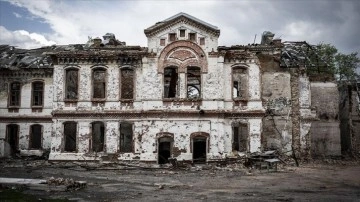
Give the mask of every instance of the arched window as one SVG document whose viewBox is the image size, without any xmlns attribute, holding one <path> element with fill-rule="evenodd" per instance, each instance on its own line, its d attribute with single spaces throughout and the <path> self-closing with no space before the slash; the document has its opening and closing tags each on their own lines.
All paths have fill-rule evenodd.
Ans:
<svg viewBox="0 0 360 202">
<path fill-rule="evenodd" d="M 76 151 L 77 141 L 76 135 L 77 133 L 77 123 L 75 122 L 66 122 L 63 124 L 64 138 L 64 143 L 65 141 L 64 150 L 66 152 L 74 152 Z"/>
<path fill-rule="evenodd" d="M 240 67 L 234 67 L 232 70 L 232 83 L 233 81 L 232 89 L 233 99 L 247 99 L 248 97 L 248 73 L 246 68 Z"/>
<path fill-rule="evenodd" d="M 164 98 L 174 98 L 178 97 L 178 68 L 176 67 L 166 67 L 164 70 Z"/>
<path fill-rule="evenodd" d="M 134 97 L 134 70 L 130 68 L 124 68 L 122 69 L 121 70 L 121 99 L 133 99 Z"/>
<path fill-rule="evenodd" d="M 9 106 L 16 107 L 20 107 L 21 90 L 21 86 L 19 82 L 14 82 L 10 84 L 9 101 Z"/>
<path fill-rule="evenodd" d="M 104 150 L 105 136 L 105 130 L 104 123 L 102 122 L 98 122 L 98 121 L 92 123 L 92 136 L 91 147 L 93 152 L 101 152 Z"/>
<path fill-rule="evenodd" d="M 92 87 L 93 89 L 92 94 L 94 99 L 105 99 L 106 91 L 106 70 L 101 68 L 97 68 L 93 70 L 92 77 Z"/>
<path fill-rule="evenodd" d="M 32 125 L 30 129 L 30 137 L 29 148 L 32 149 L 41 149 L 42 147 L 42 126 L 38 124 L 34 124 L 36 125 Z"/>
<path fill-rule="evenodd" d="M 196 99 L 202 98 L 201 97 L 201 69 L 198 67 L 188 67 L 187 70 L 187 98 Z"/>
<path fill-rule="evenodd" d="M 74 100 L 78 99 L 78 70 L 76 69 L 66 69 L 66 73 L 65 90 L 65 99 Z"/>
<path fill-rule="evenodd" d="M 44 87 L 44 83 L 40 81 L 37 81 L 32 83 L 32 106 L 37 107 L 42 107 L 43 105 Z"/>
<path fill-rule="evenodd" d="M 128 152 L 132 152 L 133 150 L 133 124 L 131 123 L 126 122 L 122 122 L 120 125 L 120 152 L 124 152 L 124 153 Z"/>
</svg>

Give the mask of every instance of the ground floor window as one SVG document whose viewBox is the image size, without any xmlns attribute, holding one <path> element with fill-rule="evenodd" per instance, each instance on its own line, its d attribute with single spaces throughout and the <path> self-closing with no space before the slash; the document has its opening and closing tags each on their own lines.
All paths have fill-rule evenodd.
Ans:
<svg viewBox="0 0 360 202">
<path fill-rule="evenodd" d="M 169 163 L 169 157 L 170 159 L 172 155 L 173 139 L 173 138 L 170 133 L 169 135 L 158 138 L 158 163 L 160 164 L 164 164 Z"/>
<path fill-rule="evenodd" d="M 209 134 L 207 133 L 201 132 L 191 133 L 191 145 L 193 161 L 195 163 L 206 163 L 207 158 L 208 148 Z"/>
<path fill-rule="evenodd" d="M 19 131 L 19 126 L 15 124 L 8 124 L 6 130 L 7 134 L 6 135 L 6 141 L 9 145 L 11 149 L 11 153 L 15 153 L 18 149 Z"/>
<path fill-rule="evenodd" d="M 32 125 L 30 129 L 30 137 L 29 148 L 32 149 L 41 149 L 42 147 L 42 126 L 38 124 L 34 124 L 36 125 Z"/>
<path fill-rule="evenodd" d="M 120 152 L 128 153 L 129 152 L 133 152 L 133 125 L 132 123 L 122 122 L 120 125 Z"/>
<path fill-rule="evenodd" d="M 75 152 L 76 150 L 77 140 L 76 142 L 77 126 L 76 122 L 66 122 L 63 124 L 64 138 L 64 143 L 65 141 L 64 150 L 66 152 Z"/>
<path fill-rule="evenodd" d="M 248 129 L 247 124 L 237 124 L 233 126 L 233 137 L 232 146 L 233 151 L 244 152 L 246 152 L 248 148 Z"/>
<path fill-rule="evenodd" d="M 100 152 L 104 151 L 105 135 L 105 130 L 104 123 L 102 122 L 93 122 L 92 125 L 92 136 L 91 147 L 93 152 Z"/>
</svg>

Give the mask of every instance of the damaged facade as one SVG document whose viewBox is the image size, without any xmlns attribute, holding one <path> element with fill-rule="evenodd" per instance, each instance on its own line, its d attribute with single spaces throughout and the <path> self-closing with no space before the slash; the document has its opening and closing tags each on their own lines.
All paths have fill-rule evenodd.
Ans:
<svg viewBox="0 0 360 202">
<path fill-rule="evenodd" d="M 25 155 L 40 154 L 46 150 L 50 151 L 49 160 L 137 160 L 149 162 L 167 163 L 169 158 L 195 162 L 207 162 L 220 160 L 233 156 L 273 149 L 286 153 L 293 151 L 299 156 L 318 155 L 339 155 L 341 151 L 340 146 L 340 133 L 338 115 L 338 93 L 335 81 L 327 82 L 312 80 L 304 70 L 308 67 L 299 63 L 299 57 L 291 56 L 296 46 L 288 46 L 277 39 L 269 32 L 264 33 L 262 44 L 226 47 L 218 45 L 220 30 L 216 27 L 184 13 L 180 13 L 145 29 L 145 34 L 148 40 L 148 47 L 130 46 L 117 40 L 113 34 L 107 34 L 102 38 L 90 38 L 86 44 L 48 47 L 34 50 L 22 50 L 7 46 L 1 46 L 0 95 L 0 156 L 8 156 L 17 151 Z"/>
</svg>

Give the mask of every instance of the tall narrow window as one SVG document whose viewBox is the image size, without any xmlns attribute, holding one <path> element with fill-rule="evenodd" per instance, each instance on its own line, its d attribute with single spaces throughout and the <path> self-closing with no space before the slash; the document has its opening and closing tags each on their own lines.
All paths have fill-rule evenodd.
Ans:
<svg viewBox="0 0 360 202">
<path fill-rule="evenodd" d="M 160 46 L 165 46 L 165 39 L 160 39 Z"/>
<path fill-rule="evenodd" d="M 33 82 L 32 85 L 32 106 L 39 107 L 43 106 L 43 96 L 44 86 L 43 82 Z"/>
<path fill-rule="evenodd" d="M 176 34 L 174 33 L 170 33 L 169 36 L 169 41 L 172 42 L 176 40 Z"/>
<path fill-rule="evenodd" d="M 93 84 L 92 82 L 93 88 L 93 98 L 99 99 L 103 99 L 105 98 L 106 86 L 106 70 L 102 69 L 97 69 L 93 70 Z"/>
<path fill-rule="evenodd" d="M 196 41 L 196 33 L 189 33 L 189 40 L 194 41 Z"/>
<path fill-rule="evenodd" d="M 21 90 L 20 83 L 18 82 L 14 82 L 10 84 L 10 90 L 9 95 L 10 93 L 9 100 L 9 106 L 18 107 L 20 106 L 20 102 Z"/>
<path fill-rule="evenodd" d="M 74 100 L 78 99 L 78 70 L 76 69 L 68 69 L 66 70 L 65 93 L 66 94 L 65 97 L 67 99 Z"/>
<path fill-rule="evenodd" d="M 32 125 L 30 129 L 30 137 L 29 148 L 32 149 L 41 149 L 42 147 L 42 126 L 38 124 L 34 124 L 36 125 Z"/>
<path fill-rule="evenodd" d="M 180 37 L 185 37 L 185 29 L 180 29 Z"/>
<path fill-rule="evenodd" d="M 199 67 L 188 67 L 187 70 L 187 96 L 188 98 L 197 99 L 201 97 L 201 71 Z"/>
<path fill-rule="evenodd" d="M 178 75 L 177 68 L 175 67 L 168 67 L 164 69 L 164 98 L 173 98 L 177 97 L 178 93 L 177 94 L 178 88 Z"/>
<path fill-rule="evenodd" d="M 131 69 L 121 69 L 121 99 L 133 99 L 134 93 L 134 71 Z"/>
<path fill-rule="evenodd" d="M 66 152 L 75 152 L 76 150 L 77 141 L 76 138 L 77 130 L 77 126 L 76 122 L 66 122 L 63 124 L 64 130 L 64 143 L 65 141 L 64 150 Z"/>
<path fill-rule="evenodd" d="M 6 135 L 6 141 L 9 145 L 11 150 L 11 154 L 15 153 L 18 149 L 18 142 L 19 138 L 18 136 L 19 130 L 19 126 L 15 124 L 9 124 L 8 126 L 7 124 L 6 130 L 7 134 Z"/>
<path fill-rule="evenodd" d="M 133 150 L 133 125 L 130 123 L 124 122 L 120 124 L 120 152 L 132 152 Z"/>
<path fill-rule="evenodd" d="M 233 91 L 233 98 L 238 99 L 247 99 L 248 85 L 248 77 L 247 70 L 242 68 L 234 68 L 232 72 Z"/>
<path fill-rule="evenodd" d="M 92 151 L 97 152 L 101 152 L 104 150 L 104 146 L 105 140 L 104 142 L 105 134 L 105 130 L 104 123 L 102 122 L 95 122 L 93 123 L 92 124 L 92 143 L 91 145 Z"/>
<path fill-rule="evenodd" d="M 245 152 L 247 151 L 248 139 L 248 129 L 246 124 L 238 124 L 240 125 L 233 126 L 233 144 L 232 144 L 234 152 L 235 151 L 241 152 Z"/>
<path fill-rule="evenodd" d="M 200 45 L 205 45 L 205 38 L 204 37 L 200 37 L 199 40 Z"/>
</svg>

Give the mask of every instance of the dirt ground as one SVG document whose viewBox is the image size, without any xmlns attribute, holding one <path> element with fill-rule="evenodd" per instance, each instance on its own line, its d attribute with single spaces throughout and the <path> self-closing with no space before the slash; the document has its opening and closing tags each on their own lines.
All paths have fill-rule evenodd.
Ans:
<svg viewBox="0 0 360 202">
<path fill-rule="evenodd" d="M 26 189 L 15 192 L 19 194 L 23 194 L 25 198 L 46 201 L 52 199 L 62 199 L 61 201 L 168 201 L 360 201 L 360 164 L 356 162 L 343 161 L 301 164 L 300 167 L 279 165 L 278 172 L 267 172 L 267 170 L 248 169 L 236 164 L 231 166 L 219 167 L 206 165 L 190 167 L 186 169 L 178 169 L 137 166 L 116 166 L 112 165 L 98 166 L 93 162 L 91 168 L 77 164 L 60 162 L 55 164 L 44 161 L 1 161 L 0 166 L 0 177 L 47 179 L 51 177 L 60 178 L 70 178 L 87 182 L 87 187 L 79 190 L 60 192 L 38 191 Z M 1 187 L 0 192 L 0 201 L 14 201 L 9 195 L 9 188 Z"/>
</svg>

